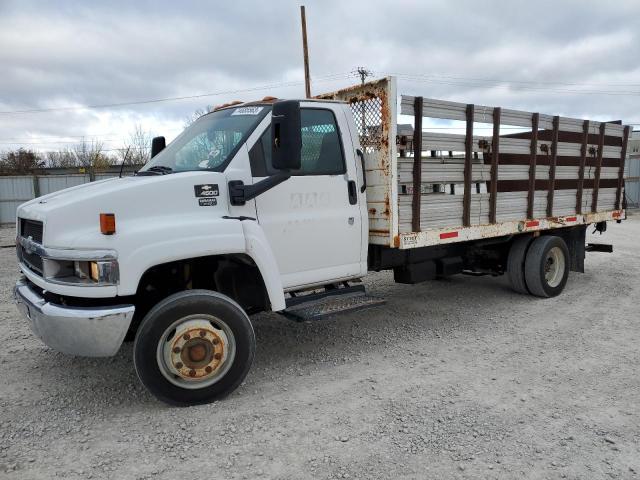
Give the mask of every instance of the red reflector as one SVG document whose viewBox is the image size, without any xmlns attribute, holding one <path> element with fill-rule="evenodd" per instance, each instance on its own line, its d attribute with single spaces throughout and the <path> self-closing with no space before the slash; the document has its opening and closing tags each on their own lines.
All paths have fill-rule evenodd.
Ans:
<svg viewBox="0 0 640 480">
<path fill-rule="evenodd" d="M 613 218 L 619 218 L 621 216 L 621 212 L 615 211 L 617 212 L 613 212 L 612 215 Z"/>
<path fill-rule="evenodd" d="M 577 217 L 573 216 L 574 217 L 567 217 L 566 216 L 565 221 L 569 222 L 573 222 L 577 221 Z"/>
<path fill-rule="evenodd" d="M 440 239 L 445 239 L 454 238 L 458 237 L 458 232 L 456 231 L 452 232 L 440 233 Z"/>
<path fill-rule="evenodd" d="M 116 230 L 115 218 L 115 214 L 111 213 L 100 213 L 100 229 L 102 234 L 109 235 L 115 234 Z"/>
<path fill-rule="evenodd" d="M 539 226 L 539 221 L 535 220 L 533 221 L 529 221 L 525 223 L 526 228 L 535 227 Z"/>
</svg>

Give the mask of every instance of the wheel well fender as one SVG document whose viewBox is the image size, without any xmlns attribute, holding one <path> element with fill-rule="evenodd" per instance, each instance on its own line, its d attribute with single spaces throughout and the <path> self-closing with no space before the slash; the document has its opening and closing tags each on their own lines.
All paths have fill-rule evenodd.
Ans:
<svg viewBox="0 0 640 480">
<path fill-rule="evenodd" d="M 262 276 L 265 288 L 273 311 L 283 310 L 286 306 L 283 287 L 280 272 L 274 255 L 270 245 L 262 229 L 256 222 L 250 221 L 243 221 L 242 225 L 244 233 L 246 253 L 255 263 Z"/>
</svg>

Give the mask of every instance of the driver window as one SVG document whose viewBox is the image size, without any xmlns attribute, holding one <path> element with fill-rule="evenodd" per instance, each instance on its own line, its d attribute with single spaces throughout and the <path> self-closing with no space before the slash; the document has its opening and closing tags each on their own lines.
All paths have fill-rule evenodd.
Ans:
<svg viewBox="0 0 640 480">
<path fill-rule="evenodd" d="M 338 128 L 332 111 L 324 109 L 303 109 L 301 111 L 301 130 L 302 136 L 301 169 L 293 172 L 293 175 L 333 175 L 346 173 L 344 158 Z M 276 173 L 271 164 L 271 127 L 268 127 L 250 151 L 250 158 L 252 175 L 256 177 L 268 176 Z"/>
</svg>

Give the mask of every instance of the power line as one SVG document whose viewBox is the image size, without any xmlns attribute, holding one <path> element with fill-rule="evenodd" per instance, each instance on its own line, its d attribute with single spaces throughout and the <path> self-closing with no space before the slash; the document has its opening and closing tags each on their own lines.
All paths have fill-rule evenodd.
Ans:
<svg viewBox="0 0 640 480">
<path fill-rule="evenodd" d="M 458 86 L 465 86 L 481 88 L 489 88 L 506 86 L 515 90 L 532 91 L 536 91 L 548 93 L 558 93 L 562 94 L 566 93 L 596 95 L 629 96 L 640 96 L 640 91 L 606 91 L 584 90 L 560 89 L 553 89 L 545 87 L 535 87 L 520 85 L 509 85 L 508 82 L 489 84 L 478 83 L 473 81 L 457 80 L 442 80 L 410 75 L 412 74 L 388 73 L 386 75 L 393 75 L 408 82 L 428 83 Z"/>
<path fill-rule="evenodd" d="M 640 87 L 640 83 L 583 83 L 573 82 L 551 81 L 501 79 L 481 77 L 469 77 L 460 75 L 440 73 L 425 74 L 415 73 L 386 73 L 386 75 L 397 75 L 428 78 L 441 78 L 455 80 L 474 81 L 494 83 L 516 83 L 540 85 L 555 85 L 578 86 L 605 87 Z"/>
<path fill-rule="evenodd" d="M 116 108 L 126 106 L 140 105 L 203 98 L 223 95 L 241 93 L 302 85 L 305 82 L 297 81 L 290 81 L 264 85 L 247 88 L 192 95 L 160 98 L 134 101 L 79 106 L 59 107 L 32 109 L 5 111 L 0 111 L 0 115 L 13 115 L 65 111 L 73 111 L 91 109 Z M 349 78 L 347 73 L 327 75 L 315 78 L 313 82 L 322 82 L 338 80 L 344 78 Z"/>
</svg>

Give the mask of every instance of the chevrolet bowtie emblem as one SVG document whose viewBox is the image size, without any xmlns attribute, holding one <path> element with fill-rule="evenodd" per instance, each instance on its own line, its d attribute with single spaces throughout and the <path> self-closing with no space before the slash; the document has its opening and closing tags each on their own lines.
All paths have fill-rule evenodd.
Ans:
<svg viewBox="0 0 640 480">
<path fill-rule="evenodd" d="M 28 236 L 30 237 L 27 237 L 26 245 L 23 245 L 25 252 L 30 255 L 34 253 L 35 250 L 33 246 L 33 241 L 32 236 Z"/>
</svg>

